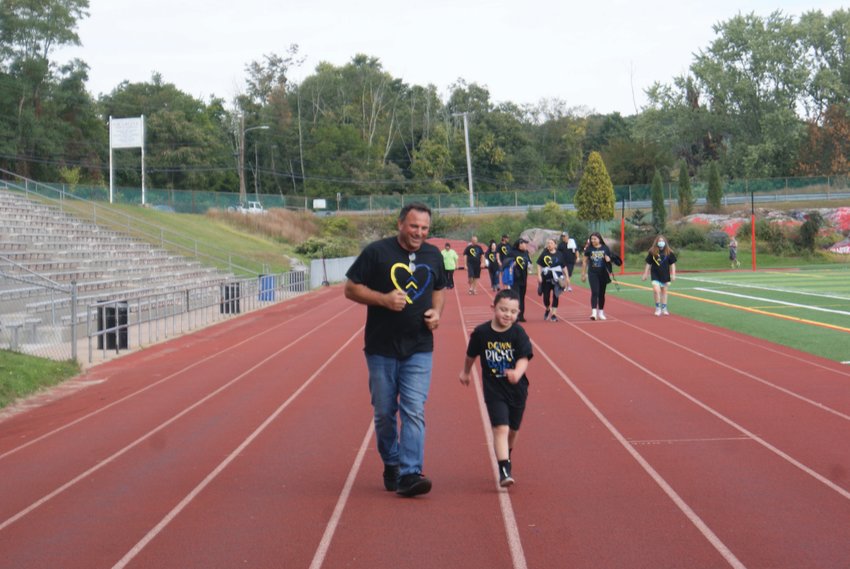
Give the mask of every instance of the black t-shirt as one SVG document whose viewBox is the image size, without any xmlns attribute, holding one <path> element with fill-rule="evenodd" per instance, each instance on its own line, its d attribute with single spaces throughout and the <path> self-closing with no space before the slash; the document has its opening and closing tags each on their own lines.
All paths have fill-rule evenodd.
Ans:
<svg viewBox="0 0 850 569">
<path fill-rule="evenodd" d="M 497 251 L 499 254 L 502 261 L 503 267 L 506 259 L 511 256 L 513 249 L 509 243 L 500 243 L 497 247 Z"/>
<path fill-rule="evenodd" d="M 603 245 L 599 247 L 588 246 L 585 250 L 584 254 L 588 259 L 589 263 L 588 268 L 589 272 L 608 274 L 608 267 L 605 258 L 606 255 L 611 256 L 610 250 L 607 246 Z"/>
<path fill-rule="evenodd" d="M 574 265 L 576 261 L 576 250 L 568 247 L 569 242 L 560 241 L 557 246 L 556 250 L 560 253 L 564 265 Z"/>
<path fill-rule="evenodd" d="M 649 253 L 645 260 L 650 267 L 651 280 L 666 283 L 671 281 L 670 266 L 676 263 L 677 259 L 674 253 L 670 253 L 666 255 L 660 255 L 656 257 Z"/>
<path fill-rule="evenodd" d="M 485 257 L 489 264 L 489 270 L 494 271 L 498 270 L 498 265 L 497 252 L 488 250 L 485 255 Z"/>
<path fill-rule="evenodd" d="M 473 358 L 480 357 L 482 370 L 482 383 L 486 400 L 489 394 L 504 398 L 511 402 L 522 403 L 527 392 L 528 379 L 525 374 L 516 385 L 509 383 L 504 372 L 509 369 L 515 369 L 517 360 L 524 358 L 532 359 L 533 355 L 531 342 L 526 332 L 518 323 L 503 332 L 494 331 L 489 321 L 476 327 L 471 334 L 467 349 L 467 356 Z"/>
<path fill-rule="evenodd" d="M 464 249 L 463 254 L 466 258 L 467 266 L 480 266 L 481 262 L 481 257 L 484 253 L 484 250 L 482 246 L 477 244 L 475 245 L 470 244 Z"/>
<path fill-rule="evenodd" d="M 529 266 L 531 262 L 529 257 L 527 251 L 513 250 L 510 257 L 514 265 L 513 271 L 514 283 L 518 280 L 523 283 L 526 283 L 529 270 Z"/>
<path fill-rule="evenodd" d="M 378 292 L 387 293 L 395 288 L 407 292 L 409 301 L 403 310 L 398 312 L 377 306 L 368 305 L 365 332 L 365 353 L 403 359 L 415 353 L 433 352 L 433 334 L 424 323 L 424 313 L 432 307 L 432 292 L 446 287 L 446 276 L 442 256 L 438 248 L 425 242 L 419 250 L 412 254 L 402 248 L 395 236 L 373 242 L 363 249 L 346 274 L 348 279 Z"/>
<path fill-rule="evenodd" d="M 562 257 L 557 251 L 554 253 L 550 253 L 548 249 L 544 249 L 538 258 L 536 264 L 541 267 L 541 273 L 544 279 L 549 282 L 554 282 L 560 279 L 564 275 L 562 267 Z"/>
</svg>

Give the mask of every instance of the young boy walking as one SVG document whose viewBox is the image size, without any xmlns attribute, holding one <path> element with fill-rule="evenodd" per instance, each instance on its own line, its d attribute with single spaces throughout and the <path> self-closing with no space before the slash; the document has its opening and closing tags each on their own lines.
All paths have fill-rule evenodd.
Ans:
<svg viewBox="0 0 850 569">
<path fill-rule="evenodd" d="M 459 377 L 461 384 L 469 386 L 471 370 L 476 358 L 481 358 L 483 391 L 493 433 L 494 449 L 499 467 L 499 482 L 501 487 L 510 487 L 514 482 L 511 470 L 511 454 L 523 416 L 527 399 L 529 382 L 525 374 L 529 361 L 533 356 L 530 339 L 522 327 L 516 323 L 520 312 L 519 294 L 514 290 L 506 289 L 496 293 L 493 305 L 494 314 L 492 320 L 477 326 L 471 334 L 467 349 L 464 365 Z"/>
</svg>

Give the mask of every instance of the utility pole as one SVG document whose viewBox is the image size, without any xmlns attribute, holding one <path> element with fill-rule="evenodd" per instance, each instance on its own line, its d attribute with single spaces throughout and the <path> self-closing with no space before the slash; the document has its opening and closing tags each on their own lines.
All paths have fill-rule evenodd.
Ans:
<svg viewBox="0 0 850 569">
<path fill-rule="evenodd" d="M 245 177 L 245 151 L 246 133 L 255 130 L 266 130 L 270 128 L 268 125 L 259 125 L 245 129 L 244 114 L 240 115 L 240 127 L 239 146 L 238 161 L 239 187 L 240 203 L 244 205 L 247 201 Z M 255 174 L 255 193 L 257 185 L 256 174 Z"/>
<path fill-rule="evenodd" d="M 474 196 L 472 172 L 471 158 L 469 141 L 468 126 L 468 112 L 464 112 L 462 113 L 454 113 L 453 116 L 462 116 L 463 118 L 465 141 L 466 158 L 468 175 L 469 195 L 469 207 L 474 209 Z"/>
</svg>

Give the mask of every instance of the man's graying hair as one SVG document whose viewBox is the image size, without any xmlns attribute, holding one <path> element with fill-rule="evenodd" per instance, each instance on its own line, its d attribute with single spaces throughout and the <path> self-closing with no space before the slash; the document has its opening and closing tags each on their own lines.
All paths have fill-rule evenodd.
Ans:
<svg viewBox="0 0 850 569">
<path fill-rule="evenodd" d="M 399 221 L 403 221 L 411 210 L 414 210 L 426 213 L 430 216 L 432 215 L 431 209 L 425 204 L 420 202 L 414 202 L 404 206 L 400 211 L 398 218 Z"/>
</svg>

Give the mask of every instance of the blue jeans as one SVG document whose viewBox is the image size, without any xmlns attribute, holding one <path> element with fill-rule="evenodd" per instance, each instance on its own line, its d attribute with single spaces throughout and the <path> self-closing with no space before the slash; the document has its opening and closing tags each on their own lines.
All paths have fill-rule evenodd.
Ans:
<svg viewBox="0 0 850 569">
<path fill-rule="evenodd" d="M 378 451 L 385 465 L 400 465 L 400 476 L 421 473 L 424 457 L 425 423 L 424 408 L 430 386 L 432 366 L 432 352 L 416 353 L 402 360 L 379 355 L 366 354 Z M 397 412 L 400 416 L 401 426 L 399 434 Z"/>
</svg>

